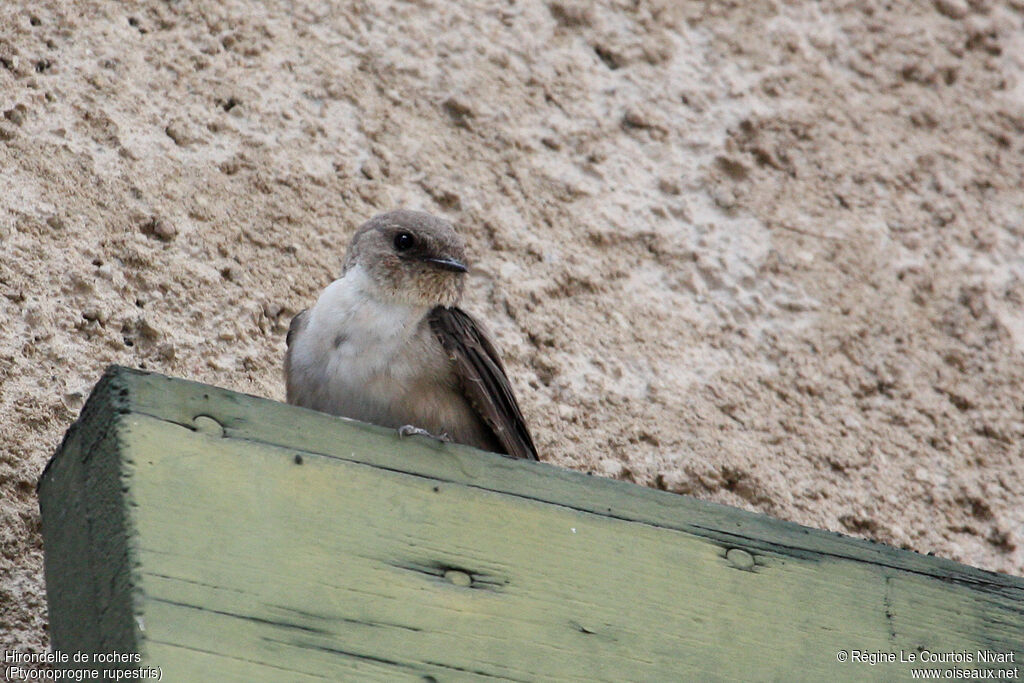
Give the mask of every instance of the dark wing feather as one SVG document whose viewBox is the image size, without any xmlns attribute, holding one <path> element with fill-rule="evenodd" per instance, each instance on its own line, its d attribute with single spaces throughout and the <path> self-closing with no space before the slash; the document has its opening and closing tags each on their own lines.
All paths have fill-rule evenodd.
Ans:
<svg viewBox="0 0 1024 683">
<path fill-rule="evenodd" d="M 284 362 L 284 369 L 286 388 L 286 401 L 291 404 L 297 403 L 297 389 L 293 382 L 291 368 L 292 344 L 297 335 L 301 334 L 305 328 L 308 321 L 308 309 L 305 309 L 292 318 L 286 338 L 286 350 Z"/>
<path fill-rule="evenodd" d="M 307 320 L 308 309 L 305 309 L 295 315 L 290 323 L 286 338 L 286 347 L 290 347 L 292 343 L 294 336 L 302 331 L 305 327 Z"/>
<path fill-rule="evenodd" d="M 459 308 L 437 307 L 431 311 L 429 318 L 431 328 L 454 363 L 466 398 L 492 432 L 507 454 L 513 457 L 538 460 L 537 452 L 497 351 L 475 320 Z"/>
</svg>

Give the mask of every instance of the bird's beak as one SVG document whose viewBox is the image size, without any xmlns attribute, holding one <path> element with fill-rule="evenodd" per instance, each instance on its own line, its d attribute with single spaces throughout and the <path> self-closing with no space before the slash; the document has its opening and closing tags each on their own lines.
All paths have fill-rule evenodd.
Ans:
<svg viewBox="0 0 1024 683">
<path fill-rule="evenodd" d="M 442 269 L 457 272 L 464 273 L 468 271 L 468 267 L 460 261 L 454 259 L 442 258 L 426 258 L 423 260 Z"/>
</svg>

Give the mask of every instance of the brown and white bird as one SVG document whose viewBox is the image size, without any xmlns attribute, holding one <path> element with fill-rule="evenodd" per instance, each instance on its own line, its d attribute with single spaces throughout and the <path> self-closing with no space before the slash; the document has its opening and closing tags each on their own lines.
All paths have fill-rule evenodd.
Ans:
<svg viewBox="0 0 1024 683">
<path fill-rule="evenodd" d="M 457 306 L 462 294 L 467 269 L 464 242 L 449 222 L 426 213 L 400 210 L 378 215 L 359 228 L 349 245 L 340 278 L 329 284 L 312 307 L 295 316 L 288 331 L 285 370 L 288 403 L 397 429 L 403 434 L 426 433 L 517 458 L 538 459 L 537 452 L 496 349 L 479 323 Z"/>
</svg>

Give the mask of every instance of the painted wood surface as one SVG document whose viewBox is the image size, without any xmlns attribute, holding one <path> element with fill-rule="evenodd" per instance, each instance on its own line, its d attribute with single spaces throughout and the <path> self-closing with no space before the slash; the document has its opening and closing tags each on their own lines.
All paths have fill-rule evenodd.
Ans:
<svg viewBox="0 0 1024 683">
<path fill-rule="evenodd" d="M 1024 580 L 680 496 L 416 437 L 400 440 L 394 432 L 192 382 L 113 367 L 104 377 L 40 482 L 52 639 L 59 651 L 140 653 L 143 666 L 160 667 L 164 681 L 448 680 L 609 681 L 909 680 L 912 665 L 961 670 L 1014 667 L 1014 663 L 979 663 L 981 653 L 1024 659 Z M 970 652 L 972 663 L 840 662 L 853 651 L 902 658 Z"/>
</svg>

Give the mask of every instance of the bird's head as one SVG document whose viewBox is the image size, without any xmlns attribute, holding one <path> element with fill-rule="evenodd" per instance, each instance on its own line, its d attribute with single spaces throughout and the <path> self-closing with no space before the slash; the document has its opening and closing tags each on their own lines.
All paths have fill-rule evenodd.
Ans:
<svg viewBox="0 0 1024 683">
<path fill-rule="evenodd" d="M 343 273 L 358 265 L 362 268 L 375 286 L 375 295 L 382 299 L 408 304 L 430 306 L 453 306 L 461 299 L 467 267 L 464 240 L 447 221 L 423 212 L 396 210 L 376 216 L 362 225 L 352 238 L 346 256 Z"/>
</svg>

